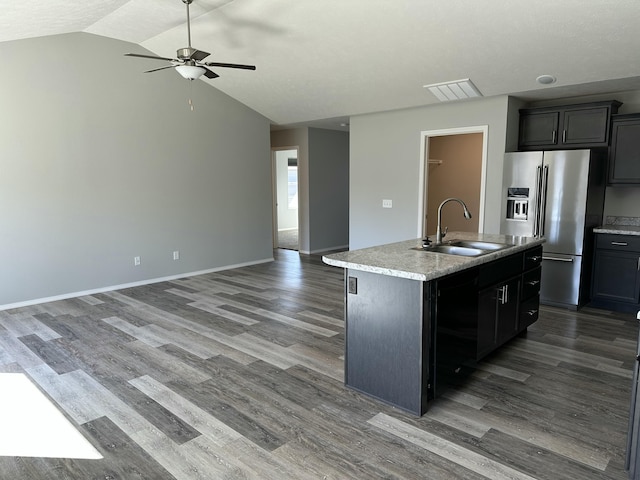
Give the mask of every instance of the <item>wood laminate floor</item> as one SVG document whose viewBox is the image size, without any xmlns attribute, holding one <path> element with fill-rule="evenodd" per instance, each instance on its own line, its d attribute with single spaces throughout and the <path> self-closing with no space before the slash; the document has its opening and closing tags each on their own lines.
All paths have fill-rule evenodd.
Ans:
<svg viewBox="0 0 640 480">
<path fill-rule="evenodd" d="M 543 306 L 539 321 L 520 337 L 486 360 L 466 382 L 432 403 L 427 414 L 419 419 L 343 387 L 343 270 L 323 265 L 319 258 L 278 249 L 275 262 L 74 299 L 0 312 L 0 372 L 25 372 L 104 456 L 100 461 L 0 456 L 1 480 L 37 479 L 383 479 L 624 479 L 624 451 L 637 328 L 635 316 L 590 309 L 573 312 Z"/>
</svg>

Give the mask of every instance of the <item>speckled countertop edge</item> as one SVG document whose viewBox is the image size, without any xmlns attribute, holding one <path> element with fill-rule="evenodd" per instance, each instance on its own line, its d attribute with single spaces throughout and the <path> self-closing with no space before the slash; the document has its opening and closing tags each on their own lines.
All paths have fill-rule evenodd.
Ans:
<svg viewBox="0 0 640 480">
<path fill-rule="evenodd" d="M 544 239 L 493 234 L 484 234 L 461 232 L 449 232 L 446 239 L 477 240 L 511 244 L 511 247 L 475 257 L 467 257 L 422 251 L 421 247 L 422 243 L 420 238 L 384 245 L 337 253 L 323 256 L 323 261 L 329 265 L 357 270 L 422 281 L 428 281 L 478 265 L 484 264 L 543 243 Z M 414 250 L 417 246 L 421 250 Z"/>
<path fill-rule="evenodd" d="M 631 235 L 640 236 L 640 226 L 624 225 L 604 225 L 599 227 L 594 228 L 594 233 L 616 234 L 619 235 Z"/>
</svg>

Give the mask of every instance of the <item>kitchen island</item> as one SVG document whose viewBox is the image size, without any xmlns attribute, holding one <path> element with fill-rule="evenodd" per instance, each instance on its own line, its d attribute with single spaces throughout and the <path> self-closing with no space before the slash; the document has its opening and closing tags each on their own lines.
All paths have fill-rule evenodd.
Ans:
<svg viewBox="0 0 640 480">
<path fill-rule="evenodd" d="M 445 240 L 481 241 L 504 244 L 503 248 L 474 256 L 453 255 L 422 250 L 422 239 L 412 240 L 323 256 L 323 261 L 330 265 L 345 268 L 345 382 L 347 386 L 417 415 L 425 414 L 428 399 L 435 397 L 447 377 L 462 374 L 476 362 L 502 344 L 525 330 L 538 316 L 540 269 L 543 239 L 502 235 L 450 232 Z"/>
</svg>

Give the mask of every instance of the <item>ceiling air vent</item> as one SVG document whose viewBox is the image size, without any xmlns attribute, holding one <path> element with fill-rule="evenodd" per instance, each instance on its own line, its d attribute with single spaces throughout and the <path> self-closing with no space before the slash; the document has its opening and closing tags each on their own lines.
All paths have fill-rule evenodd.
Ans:
<svg viewBox="0 0 640 480">
<path fill-rule="evenodd" d="M 462 80 L 451 81 L 428 85 L 424 85 L 424 88 L 428 88 L 440 101 L 445 102 L 461 100 L 483 96 L 469 79 L 460 79 Z"/>
</svg>

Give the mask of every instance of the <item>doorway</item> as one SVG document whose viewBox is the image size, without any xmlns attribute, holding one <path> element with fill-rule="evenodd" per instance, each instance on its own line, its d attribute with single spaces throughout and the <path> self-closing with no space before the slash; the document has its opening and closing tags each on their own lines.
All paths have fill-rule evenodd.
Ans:
<svg viewBox="0 0 640 480">
<path fill-rule="evenodd" d="M 423 182 L 420 189 L 421 207 L 418 236 L 435 235 L 437 224 L 437 210 L 442 201 L 449 197 L 461 198 L 467 205 L 472 214 L 472 219 L 465 219 L 462 212 L 454 212 L 455 206 L 443 208 L 443 229 L 446 225 L 452 231 L 483 233 L 487 147 L 486 142 L 488 126 L 482 126 L 422 132 L 423 156 L 421 164 Z"/>
<path fill-rule="evenodd" d="M 298 181 L 298 152 L 296 148 L 273 151 L 274 175 L 274 197 L 275 201 L 274 210 L 274 245 L 279 248 L 299 251 L 299 237 L 298 194 L 299 190 Z"/>
</svg>

